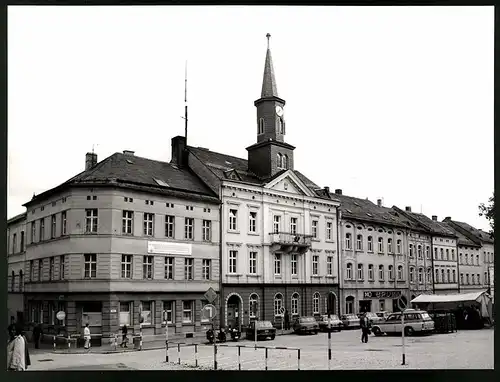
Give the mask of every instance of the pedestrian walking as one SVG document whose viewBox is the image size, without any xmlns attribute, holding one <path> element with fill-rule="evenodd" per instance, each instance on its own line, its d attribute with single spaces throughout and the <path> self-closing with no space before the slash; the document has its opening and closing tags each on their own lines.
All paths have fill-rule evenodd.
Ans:
<svg viewBox="0 0 500 382">
<path fill-rule="evenodd" d="M 361 316 L 360 321 L 360 325 L 362 333 L 361 339 L 362 343 L 367 343 L 368 341 L 369 326 L 368 321 L 366 314 L 367 313 L 363 313 Z"/>
<path fill-rule="evenodd" d="M 42 329 L 41 324 L 38 324 L 34 327 L 33 332 L 33 337 L 34 341 L 35 349 L 39 349 L 40 337 L 41 339 L 42 333 Z"/>
<path fill-rule="evenodd" d="M 9 333 L 9 341 L 7 345 L 7 371 L 25 371 L 30 364 L 29 353 L 27 347 L 27 342 L 23 334 L 23 328 L 19 325 L 10 325 L 8 329 Z"/>
<path fill-rule="evenodd" d="M 286 309 L 284 313 L 284 324 L 285 330 L 290 330 L 290 318 L 288 310 Z"/>
<path fill-rule="evenodd" d="M 127 344 L 128 340 L 127 337 L 128 329 L 126 325 L 123 325 L 122 330 L 122 341 L 120 345 L 122 347 L 123 347 L 127 348 Z"/>
<path fill-rule="evenodd" d="M 85 349 L 89 350 L 90 348 L 91 332 L 90 334 L 89 324 L 87 323 L 84 329 L 84 341 L 85 339 L 84 349 Z"/>
</svg>

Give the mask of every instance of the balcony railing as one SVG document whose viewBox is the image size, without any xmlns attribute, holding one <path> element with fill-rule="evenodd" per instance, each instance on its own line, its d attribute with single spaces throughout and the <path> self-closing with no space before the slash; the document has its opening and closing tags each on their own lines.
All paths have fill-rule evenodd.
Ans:
<svg viewBox="0 0 500 382">
<path fill-rule="evenodd" d="M 295 234 L 287 232 L 280 232 L 276 233 L 272 232 L 274 233 L 270 233 L 270 239 L 271 243 L 275 250 L 279 250 L 283 252 L 291 252 L 295 253 L 297 252 L 302 253 L 306 251 L 311 245 L 312 235 L 299 234 Z"/>
</svg>

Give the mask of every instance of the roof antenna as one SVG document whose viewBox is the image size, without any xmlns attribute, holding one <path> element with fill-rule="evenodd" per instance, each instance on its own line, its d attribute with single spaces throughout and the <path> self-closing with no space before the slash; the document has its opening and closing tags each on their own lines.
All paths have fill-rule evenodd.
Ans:
<svg viewBox="0 0 500 382">
<path fill-rule="evenodd" d="M 270 40 L 271 34 L 269 33 L 266 34 L 267 40 L 267 48 L 269 51 L 270 47 Z"/>
<path fill-rule="evenodd" d="M 185 121 L 185 147 L 187 147 L 187 141 L 188 121 L 188 114 L 187 95 L 187 61 L 186 59 L 185 66 L 185 100 L 184 98 L 185 106 L 185 112 L 184 117 L 180 117 L 183 118 Z"/>
</svg>

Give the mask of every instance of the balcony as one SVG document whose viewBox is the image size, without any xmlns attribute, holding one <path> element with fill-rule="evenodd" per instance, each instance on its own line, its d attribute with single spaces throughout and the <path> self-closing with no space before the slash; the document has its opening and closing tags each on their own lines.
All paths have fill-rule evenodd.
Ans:
<svg viewBox="0 0 500 382">
<path fill-rule="evenodd" d="M 301 254 L 306 252 L 310 248 L 311 244 L 312 235 L 298 234 L 294 234 L 286 232 L 280 232 L 278 233 L 270 233 L 271 251 L 275 252 L 276 251 L 284 253 L 296 253 Z"/>
</svg>

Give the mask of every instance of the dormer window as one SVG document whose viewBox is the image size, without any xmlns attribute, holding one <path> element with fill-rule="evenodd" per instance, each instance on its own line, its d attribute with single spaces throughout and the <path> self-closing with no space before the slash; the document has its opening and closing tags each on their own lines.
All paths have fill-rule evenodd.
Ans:
<svg viewBox="0 0 500 382">
<path fill-rule="evenodd" d="M 264 118 L 259 118 L 258 127 L 258 135 L 264 134 L 264 127 L 265 121 L 264 123 Z"/>
</svg>

